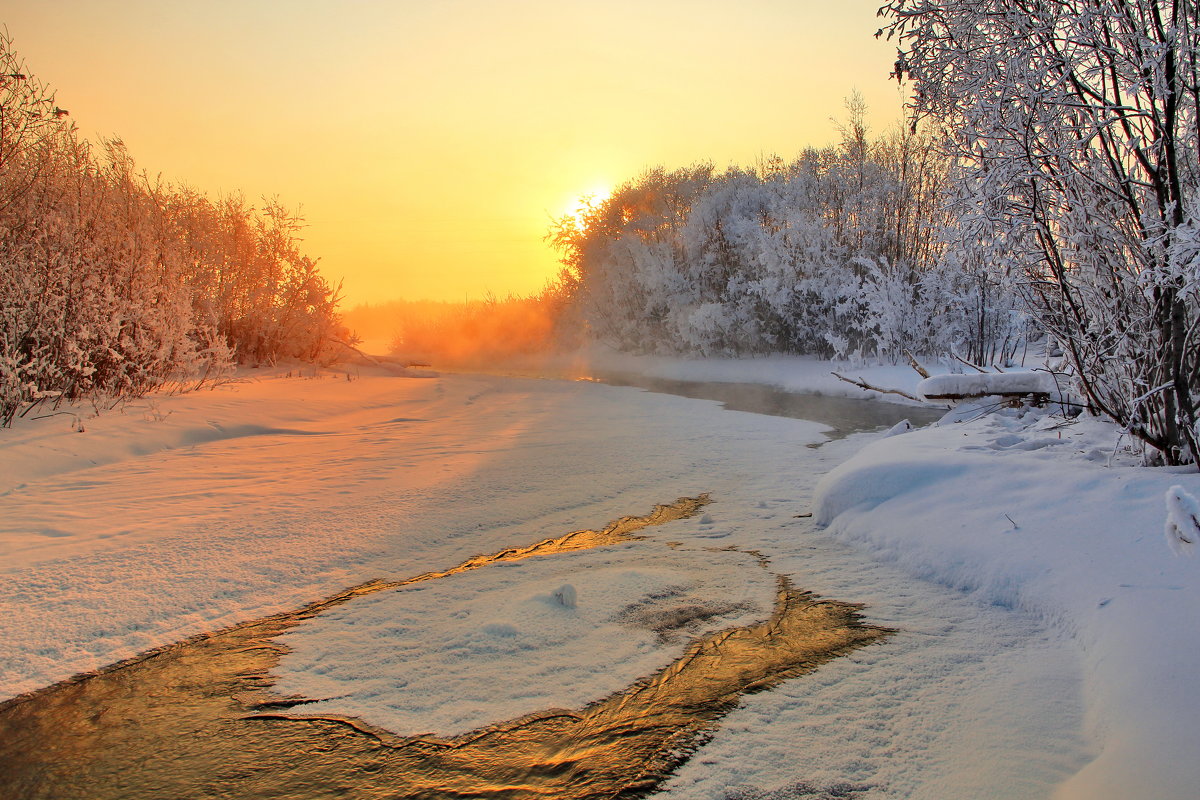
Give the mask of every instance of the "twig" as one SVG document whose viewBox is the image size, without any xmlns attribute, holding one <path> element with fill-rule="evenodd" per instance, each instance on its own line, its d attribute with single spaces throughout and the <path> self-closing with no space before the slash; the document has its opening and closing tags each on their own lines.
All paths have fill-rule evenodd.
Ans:
<svg viewBox="0 0 1200 800">
<path fill-rule="evenodd" d="M 19 415 L 23 419 L 28 413 L 44 403 L 48 396 L 43 396 L 33 400 Z"/>
<path fill-rule="evenodd" d="M 978 372 L 982 374 L 987 374 L 987 370 L 962 358 L 953 352 L 950 352 L 951 357 L 965 365 L 970 367 Z"/>
<path fill-rule="evenodd" d="M 1122 430 L 1119 434 L 1115 444 L 1114 445 L 1113 450 L 1107 461 L 1106 466 L 1111 468 L 1114 460 L 1120 447 L 1122 439 L 1129 433 L 1125 430 Z"/>
<path fill-rule="evenodd" d="M 923 379 L 927 379 L 931 376 L 926 369 L 922 367 L 909 350 L 905 350 L 904 353 L 907 358 L 910 365 Z"/>
<path fill-rule="evenodd" d="M 921 399 L 901 390 L 884 388 L 871 385 L 863 381 L 862 379 L 856 380 L 843 376 L 836 372 L 830 372 L 834 377 L 868 391 L 873 391 L 890 394 L 896 394 L 919 403 L 925 403 Z"/>
<path fill-rule="evenodd" d="M 71 416 L 76 422 L 80 421 L 78 415 L 73 412 L 67 411 L 57 411 L 37 416 L 32 418 L 34 420 L 40 420 L 62 415 Z"/>
<path fill-rule="evenodd" d="M 330 340 L 336 344 L 338 344 L 377 366 L 383 366 L 379 360 L 356 347 L 339 339 L 334 338 Z"/>
</svg>

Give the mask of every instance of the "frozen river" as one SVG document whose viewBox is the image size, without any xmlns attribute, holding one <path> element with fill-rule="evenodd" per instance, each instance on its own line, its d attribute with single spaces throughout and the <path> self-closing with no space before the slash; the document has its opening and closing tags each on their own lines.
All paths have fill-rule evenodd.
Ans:
<svg viewBox="0 0 1200 800">
<path fill-rule="evenodd" d="M 715 402 L 602 384 L 477 376 L 436 378 L 268 379 L 148 404 L 89 420 L 82 435 L 55 418 L 7 433 L 1 486 L 0 691 L 10 697 L 196 634 L 295 609 L 373 579 L 398 584 L 308 618 L 267 637 L 282 657 L 268 669 L 273 692 L 309 701 L 289 706 L 289 714 L 351 720 L 377 736 L 452 738 L 560 709 L 575 715 L 680 662 L 695 641 L 732 629 L 750 630 L 779 611 L 781 582 L 831 601 L 860 604 L 864 623 L 894 631 L 890 636 L 739 699 L 703 725 L 703 736 L 655 751 L 674 768 L 666 779 L 630 785 L 630 792 L 681 798 L 862 797 L 866 798 L 1043 797 L 1089 757 L 1082 740 L 1078 656 L 1060 636 L 1017 610 L 977 604 L 948 588 L 922 583 L 816 529 L 807 515 L 816 479 L 876 434 L 860 433 L 827 444 L 822 423 L 725 409 Z M 642 538 L 538 558 L 502 562 L 416 584 L 398 585 L 413 576 L 450 569 L 470 556 L 533 544 L 687 497 L 711 498 L 700 512 L 641 531 Z M 106 749 L 127 758 L 131 719 L 114 738 L 93 730 L 91 775 L 112 775 L 113 796 L 134 796 L 102 762 Z M 888 423 L 827 398 L 818 418 L 842 431 Z M 241 772 L 229 769 L 220 790 L 237 797 Z M 720 399 L 732 408 L 749 401 L 744 391 Z M 221 735 L 201 726 L 179 736 Z M 766 394 L 768 405 L 795 402 Z"/>
</svg>

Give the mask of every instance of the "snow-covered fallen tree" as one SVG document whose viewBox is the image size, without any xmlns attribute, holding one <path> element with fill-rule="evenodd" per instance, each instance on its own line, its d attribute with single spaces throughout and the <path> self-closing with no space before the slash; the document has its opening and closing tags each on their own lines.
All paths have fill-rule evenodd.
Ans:
<svg viewBox="0 0 1200 800">
<path fill-rule="evenodd" d="M 1003 373 L 953 374 L 933 376 L 925 379 L 917 386 L 917 394 L 924 399 L 933 401 L 954 400 L 992 396 L 1010 397 L 1025 396 L 1049 396 L 1059 391 L 1059 386 L 1053 374 L 1045 371 L 1019 371 Z"/>
</svg>

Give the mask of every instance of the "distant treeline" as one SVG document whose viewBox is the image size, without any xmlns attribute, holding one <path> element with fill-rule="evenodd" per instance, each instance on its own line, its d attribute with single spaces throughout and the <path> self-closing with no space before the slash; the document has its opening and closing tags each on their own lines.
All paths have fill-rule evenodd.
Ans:
<svg viewBox="0 0 1200 800">
<path fill-rule="evenodd" d="M 783 352 L 842 358 L 899 358 L 906 351 L 929 353 L 956 351 L 978 362 L 1007 359 L 1022 341 L 1025 323 L 1013 287 L 1004 274 L 982 268 L 943 245 L 949 165 L 931 137 L 902 128 L 875 138 L 868 136 L 863 102 L 855 96 L 847 104 L 849 115 L 839 145 L 807 149 L 791 162 L 772 156 L 752 169 L 732 167 L 720 173 L 708 164 L 671 171 L 651 169 L 588 207 L 582 215 L 562 218 L 551 229 L 551 239 L 562 253 L 572 297 L 593 336 L 624 350 L 719 355 Z"/>
<path fill-rule="evenodd" d="M 336 314 L 338 295 L 299 248 L 300 219 L 272 200 L 254 209 L 237 195 L 213 199 L 186 187 L 163 184 L 138 171 L 120 140 L 105 140 L 96 145 L 81 139 L 50 91 L 30 74 L 7 38 L 0 36 L 0 423 L 10 424 L 15 416 L 48 399 L 90 397 L 104 403 L 159 388 L 195 386 L 227 374 L 235 361 L 263 362 L 285 357 L 320 360 L 342 331 Z"/>
</svg>

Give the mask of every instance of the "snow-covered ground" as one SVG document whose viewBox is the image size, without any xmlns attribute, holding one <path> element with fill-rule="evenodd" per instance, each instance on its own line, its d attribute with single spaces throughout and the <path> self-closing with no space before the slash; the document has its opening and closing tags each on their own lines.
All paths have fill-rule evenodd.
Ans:
<svg viewBox="0 0 1200 800">
<path fill-rule="evenodd" d="M 58 415 L 0 432 L 0 690 L 6 697 L 194 633 L 300 604 L 370 578 L 399 579 L 452 566 L 468 557 L 649 511 L 654 504 L 711 491 L 714 501 L 701 516 L 646 530 L 644 541 L 485 568 L 356 600 L 286 634 L 293 651 L 279 666 L 280 688 L 323 698 L 320 711 L 353 714 L 399 731 L 453 733 L 550 707 L 575 707 L 613 692 L 676 658 L 692 634 L 764 617 L 771 605 L 774 573 L 832 599 L 865 603 L 867 621 L 895 627 L 899 634 L 743 702 L 663 789 L 669 798 L 824 796 L 858 786 L 864 798 L 1191 798 L 1200 782 L 1199 582 L 1195 560 L 1175 556 L 1164 539 L 1165 494 L 1172 485 L 1200 495 L 1200 475 L 1139 467 L 1114 449 L 1116 433 L 1094 420 L 1068 424 L 1042 413 L 994 415 L 893 436 L 863 434 L 811 449 L 823 437 L 816 423 L 723 410 L 715 403 L 590 383 L 475 376 L 416 379 L 361 374 L 356 380 L 270 376 L 199 394 L 160 398 L 81 421 Z M 814 360 L 711 360 L 623 359 L 590 366 L 686 379 L 755 382 L 841 394 L 858 393 Z M 660 636 L 638 622 L 637 610 L 677 601 L 709 603 L 718 614 L 678 634 Z M 919 379 L 910 369 L 887 367 L 845 373 L 912 392 Z M 574 606 L 553 597 L 565 585 L 574 589 Z"/>
<path fill-rule="evenodd" d="M 1167 491 L 1174 485 L 1200 495 L 1200 475 L 1136 466 L 1118 455 L 1110 464 L 1115 435 L 1110 427 L 1085 419 L 1072 424 L 1042 414 L 1007 412 L 876 442 L 829 474 L 818 489 L 817 516 L 838 536 L 926 580 L 946 585 L 986 603 L 1031 612 L 1081 651 L 1088 734 L 1099 753 L 1062 788 L 1062 797 L 1195 797 L 1200 789 L 1200 574 L 1194 559 L 1177 557 L 1164 536 Z"/>
</svg>

